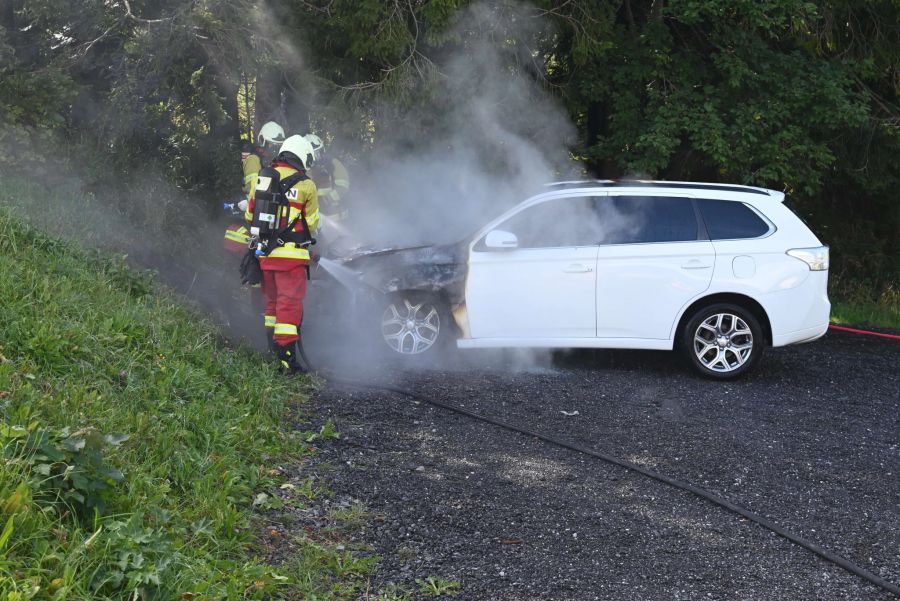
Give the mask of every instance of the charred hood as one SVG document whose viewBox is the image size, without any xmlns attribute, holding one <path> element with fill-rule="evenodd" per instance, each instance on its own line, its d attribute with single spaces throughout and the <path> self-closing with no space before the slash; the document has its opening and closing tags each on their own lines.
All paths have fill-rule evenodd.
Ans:
<svg viewBox="0 0 900 601">
<path fill-rule="evenodd" d="M 357 251 L 340 260 L 344 266 L 358 273 L 364 282 L 386 293 L 408 290 L 428 291 L 445 293 L 452 302 L 462 298 L 465 279 L 467 271 L 465 242 L 446 245 L 425 245 L 396 248 L 374 248 Z"/>
</svg>

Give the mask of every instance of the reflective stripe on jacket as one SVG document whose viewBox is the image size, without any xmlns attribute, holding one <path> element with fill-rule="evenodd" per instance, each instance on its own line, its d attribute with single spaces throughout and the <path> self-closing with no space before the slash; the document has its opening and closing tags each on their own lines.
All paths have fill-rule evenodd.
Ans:
<svg viewBox="0 0 900 601">
<path fill-rule="evenodd" d="M 250 240 L 250 232 L 244 225 L 238 224 L 232 224 L 226 228 L 224 236 L 224 248 L 230 252 L 241 254 L 247 251 Z"/>
</svg>

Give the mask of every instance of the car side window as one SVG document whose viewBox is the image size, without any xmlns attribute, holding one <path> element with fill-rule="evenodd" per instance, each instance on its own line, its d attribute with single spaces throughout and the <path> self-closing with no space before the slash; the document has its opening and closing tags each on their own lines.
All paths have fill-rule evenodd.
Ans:
<svg viewBox="0 0 900 601">
<path fill-rule="evenodd" d="M 699 207 L 711 240 L 723 240 L 756 238 L 764 235 L 770 230 L 769 225 L 750 208 L 741 202 L 715 199 L 698 199 Z"/>
<path fill-rule="evenodd" d="M 575 198 L 556 198 L 545 201 L 525 209 L 498 225 L 497 229 L 508 231 L 516 235 L 519 248 L 544 248 L 586 246 L 598 245 L 600 227 L 594 207 L 593 197 L 577 197 Z"/>
<path fill-rule="evenodd" d="M 600 221 L 603 225 L 600 244 L 625 244 L 694 241 L 698 239 L 698 224 L 691 197 L 635 196 L 612 195 L 605 198 L 597 196 L 596 209 Z"/>
</svg>

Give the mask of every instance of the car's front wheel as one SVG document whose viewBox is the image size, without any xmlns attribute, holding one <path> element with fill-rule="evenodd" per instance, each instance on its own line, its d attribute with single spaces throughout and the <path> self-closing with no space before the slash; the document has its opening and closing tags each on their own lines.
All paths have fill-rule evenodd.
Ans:
<svg viewBox="0 0 900 601">
<path fill-rule="evenodd" d="M 740 306 L 728 303 L 722 303 L 701 308 L 686 322 L 682 335 L 683 352 L 698 372 L 707 377 L 722 380 L 738 378 L 748 372 L 760 361 L 765 345 L 764 333 L 757 318 L 749 311 Z"/>
<path fill-rule="evenodd" d="M 380 320 L 381 339 L 394 352 L 403 355 L 420 355 L 433 352 L 443 346 L 450 339 L 452 326 L 450 317 L 445 304 L 441 299 L 424 294 L 414 293 L 400 293 L 385 298 Z"/>
</svg>

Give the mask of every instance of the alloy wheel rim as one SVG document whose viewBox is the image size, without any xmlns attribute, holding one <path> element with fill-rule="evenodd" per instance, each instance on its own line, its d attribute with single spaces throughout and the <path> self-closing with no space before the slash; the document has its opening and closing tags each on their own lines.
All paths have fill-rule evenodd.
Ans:
<svg viewBox="0 0 900 601">
<path fill-rule="evenodd" d="M 437 340 L 440 330 L 440 319 L 438 309 L 432 304 L 423 302 L 413 303 L 407 298 L 401 301 L 392 303 L 388 306 L 383 314 L 381 323 L 382 335 L 386 343 L 395 351 L 401 354 L 419 354 L 431 348 Z"/>
<path fill-rule="evenodd" d="M 748 323 L 738 316 L 731 313 L 717 313 L 708 317 L 701 322 L 694 333 L 693 348 L 695 355 L 702 365 L 713 372 L 722 373 L 727 373 L 735 371 L 745 365 L 750 358 L 753 351 L 753 335 Z"/>
</svg>

